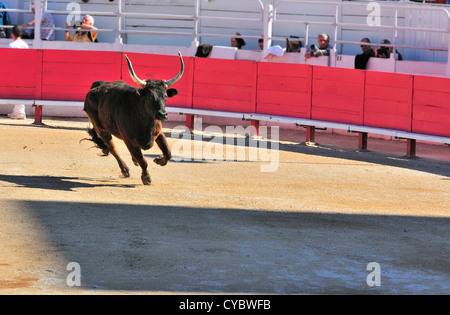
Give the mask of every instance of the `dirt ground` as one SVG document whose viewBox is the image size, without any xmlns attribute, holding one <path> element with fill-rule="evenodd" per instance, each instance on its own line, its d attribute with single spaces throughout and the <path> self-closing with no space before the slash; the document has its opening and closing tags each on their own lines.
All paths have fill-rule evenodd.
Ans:
<svg viewBox="0 0 450 315">
<path fill-rule="evenodd" d="M 134 166 L 123 142 L 116 141 L 120 153 L 132 170 L 130 178 L 122 178 L 113 156 L 104 157 L 87 141 L 80 142 L 86 135 L 87 121 L 45 120 L 47 127 L 31 126 L 32 120 L 15 121 L 0 117 L 0 294 L 201 294 L 206 293 L 261 294 L 450 294 L 450 147 L 418 144 L 419 159 L 405 159 L 405 142 L 368 139 L 372 152 L 356 152 L 357 138 L 343 135 L 317 134 L 317 146 L 307 146 L 300 143 L 304 137 L 304 131 L 281 130 L 276 170 L 269 172 L 260 171 L 269 163 L 261 159 L 207 160 L 204 155 L 211 146 L 213 135 L 206 135 L 201 139 L 181 139 L 171 134 L 176 123 L 164 124 L 171 146 L 200 145 L 200 156 L 190 159 L 188 150 L 182 151 L 164 168 L 150 162 L 152 186 L 143 186 L 140 179 L 140 168 Z M 76 278 L 70 263 L 80 266 L 81 286 L 70 286 Z M 156 147 L 145 153 L 149 162 L 161 153 Z M 368 265 L 371 261 L 378 264 L 380 272 L 374 275 Z M 376 279 L 380 279 L 380 286 L 368 286 Z M 230 146 L 236 153 L 239 146 Z"/>
</svg>

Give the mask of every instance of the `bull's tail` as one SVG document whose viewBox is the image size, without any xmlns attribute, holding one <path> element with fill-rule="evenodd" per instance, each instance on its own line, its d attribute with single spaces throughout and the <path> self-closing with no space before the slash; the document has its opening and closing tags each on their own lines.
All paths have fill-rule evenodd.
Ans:
<svg viewBox="0 0 450 315">
<path fill-rule="evenodd" d="M 88 140 L 94 142 L 95 146 L 100 149 L 102 150 L 104 156 L 105 156 L 109 155 L 109 151 L 106 145 L 102 139 L 98 136 L 95 130 L 95 129 L 92 128 L 87 130 L 88 133 L 91 137 L 91 139 L 87 138 L 81 140 L 81 141 L 86 140 Z"/>
</svg>

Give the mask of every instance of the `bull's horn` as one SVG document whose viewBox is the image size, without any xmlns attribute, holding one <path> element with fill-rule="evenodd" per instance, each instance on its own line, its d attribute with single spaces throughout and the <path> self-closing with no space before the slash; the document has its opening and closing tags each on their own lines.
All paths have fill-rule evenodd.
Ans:
<svg viewBox="0 0 450 315">
<path fill-rule="evenodd" d="M 182 76 L 184 72 L 184 64 L 182 56 L 180 52 L 178 52 L 179 58 L 180 56 L 181 67 L 179 72 L 176 77 L 175 77 L 172 79 L 165 82 L 168 87 L 169 87 L 174 84 L 181 79 Z"/>
<path fill-rule="evenodd" d="M 127 59 L 129 73 L 133 81 L 137 84 L 142 87 L 145 87 L 146 85 L 146 81 L 139 79 L 136 75 L 133 69 L 131 62 L 127 56 L 128 55 L 125 55 L 126 61 Z"/>
</svg>

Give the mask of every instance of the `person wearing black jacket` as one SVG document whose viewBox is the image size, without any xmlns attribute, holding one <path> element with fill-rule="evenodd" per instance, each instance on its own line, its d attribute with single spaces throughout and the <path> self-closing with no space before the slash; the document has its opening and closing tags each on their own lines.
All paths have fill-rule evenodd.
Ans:
<svg viewBox="0 0 450 315">
<path fill-rule="evenodd" d="M 362 53 L 355 56 L 355 69 L 366 69 L 367 64 L 370 58 L 371 57 L 375 57 L 375 53 L 371 46 L 369 45 L 361 45 Z M 366 43 L 371 43 L 369 38 L 364 38 L 360 41 Z"/>
</svg>

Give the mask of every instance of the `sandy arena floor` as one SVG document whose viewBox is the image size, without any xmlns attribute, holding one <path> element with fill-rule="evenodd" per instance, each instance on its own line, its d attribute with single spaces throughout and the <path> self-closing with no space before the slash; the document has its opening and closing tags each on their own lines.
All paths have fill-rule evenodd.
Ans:
<svg viewBox="0 0 450 315">
<path fill-rule="evenodd" d="M 274 172 L 260 172 L 268 161 L 211 161 L 198 156 L 192 160 L 176 158 L 163 168 L 151 162 L 152 186 L 141 185 L 139 168 L 134 166 L 123 142 L 115 140 L 120 152 L 132 170 L 131 178 L 122 178 L 113 156 L 100 157 L 98 149 L 90 149 L 92 142 L 78 142 L 86 136 L 87 121 L 46 120 L 48 127 L 31 126 L 32 120 L 15 121 L 0 117 L 0 244 L 0 294 L 167 294 L 192 293 L 336 294 L 450 294 L 450 147 L 420 144 L 418 151 L 428 158 L 404 159 L 405 143 L 369 139 L 369 147 L 386 149 L 387 153 L 355 151 L 358 138 L 339 135 L 317 135 L 319 146 L 306 146 L 299 143 L 305 137 L 292 131 L 282 131 L 278 165 Z M 170 145 L 200 145 L 203 153 L 212 143 L 209 138 L 198 141 L 169 138 Z M 379 264 L 381 285 L 370 287 L 367 280 L 378 279 L 366 268 L 371 261 Z M 81 274 L 81 286 L 69 286 L 76 278 L 68 266 L 72 262 L 78 263 Z M 156 147 L 145 153 L 149 161 L 161 153 Z M 169 136 L 175 123 L 164 124 Z"/>
</svg>

